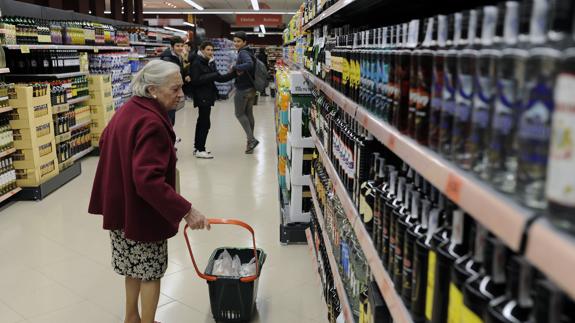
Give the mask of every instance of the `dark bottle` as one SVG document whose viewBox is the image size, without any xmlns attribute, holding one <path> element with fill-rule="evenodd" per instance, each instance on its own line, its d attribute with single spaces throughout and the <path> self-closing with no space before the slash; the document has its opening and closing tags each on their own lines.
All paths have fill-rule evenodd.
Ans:
<svg viewBox="0 0 575 323">
<path fill-rule="evenodd" d="M 367 91 L 368 86 L 367 83 L 369 79 L 368 77 L 369 63 L 369 57 L 368 53 L 370 44 L 369 43 L 369 36 L 372 31 L 362 31 L 361 34 L 361 39 L 359 52 L 360 58 L 360 79 L 359 100 L 358 102 L 359 104 L 367 107 L 366 100 L 368 96 Z"/>
<path fill-rule="evenodd" d="M 515 255 L 509 259 L 507 267 L 507 289 L 505 295 L 491 301 L 485 314 L 485 323 L 517 323 L 528 322 L 533 308 L 532 290 L 533 274 L 533 267 L 522 257 Z"/>
<path fill-rule="evenodd" d="M 433 68 L 431 94 L 431 96 L 429 130 L 429 146 L 432 150 L 439 151 L 439 144 L 441 120 L 441 113 L 443 102 L 443 96 L 445 76 L 444 77 L 445 67 L 446 46 L 448 36 L 447 17 L 442 15 L 436 16 L 437 30 L 435 39 L 437 40 L 437 50 L 434 51 L 433 56 Z"/>
<path fill-rule="evenodd" d="M 505 47 L 501 52 L 501 57 L 497 62 L 497 86 L 493 119 L 491 129 L 487 168 L 488 178 L 496 188 L 507 193 L 515 192 L 516 182 L 517 158 L 517 147 L 516 142 L 517 122 L 520 111 L 520 103 L 524 93 L 525 73 L 525 66 L 528 55 L 526 48 L 526 41 L 529 30 L 529 18 L 531 14 L 532 0 L 527 0 L 520 3 L 511 1 L 506 3 L 506 10 L 503 45 Z"/>
<path fill-rule="evenodd" d="M 463 321 L 462 313 L 464 305 L 463 300 L 463 290 L 465 282 L 472 277 L 478 275 L 483 265 L 485 242 L 489 232 L 482 226 L 472 222 L 469 236 L 467 236 L 470 253 L 467 255 L 455 260 L 451 273 L 451 283 L 449 289 L 449 301 L 447 323 L 459 323 Z"/>
<path fill-rule="evenodd" d="M 411 51 L 407 42 L 408 34 L 408 23 L 403 23 L 400 28 L 401 32 L 400 37 L 400 43 L 398 52 L 396 54 L 396 65 L 395 72 L 396 92 L 393 108 L 393 125 L 404 134 L 407 130 L 409 106 L 410 68 L 410 61 Z"/>
<path fill-rule="evenodd" d="M 399 295 L 402 295 L 403 281 L 402 283 L 403 275 L 403 260 L 405 245 L 405 235 L 407 230 L 413 226 L 414 222 L 413 218 L 410 218 L 411 208 L 411 195 L 413 192 L 413 183 L 406 182 L 405 189 L 403 194 L 401 207 L 394 211 L 394 221 L 391 225 L 395 225 L 395 241 L 394 258 L 393 271 L 391 275 L 395 288 Z"/>
<path fill-rule="evenodd" d="M 457 260 L 467 256 L 469 248 L 467 239 L 464 239 L 469 236 L 472 219 L 461 210 L 458 209 L 452 212 L 452 217 L 451 236 L 449 241 L 446 241 L 437 247 L 437 260 L 435 266 L 435 276 L 433 302 L 432 306 L 433 310 L 431 322 L 447 322 L 448 314 L 448 307 L 450 299 L 450 292 L 451 274 L 452 268 Z"/>
<path fill-rule="evenodd" d="M 436 257 L 432 249 L 436 243 L 434 239 L 435 234 L 440 230 L 440 218 L 443 211 L 433 204 L 437 201 L 437 190 L 431 187 L 431 192 L 429 193 L 430 201 L 433 205 L 427 217 L 425 203 L 424 202 L 422 210 L 422 227 L 425 231 L 425 234 L 417 240 L 415 244 L 412 280 L 412 295 L 411 310 L 413 321 L 417 323 L 426 322 L 426 315 L 429 310 L 431 318 L 431 308 L 426 305 L 433 296 L 428 297 L 427 291 L 429 287 L 429 277 L 433 278 L 435 271 L 435 261 Z M 429 266 L 430 260 L 434 266 Z M 430 268 L 433 268 L 430 274 Z"/>
<path fill-rule="evenodd" d="M 519 120 L 517 139 L 519 153 L 517 175 L 517 193 L 520 200 L 529 207 L 540 209 L 546 207 L 545 192 L 545 186 L 551 127 L 552 116 L 555 106 L 553 98 L 553 91 L 561 52 L 558 48 L 567 33 L 571 32 L 572 12 L 567 6 L 573 6 L 572 1 L 564 0 L 535 0 L 530 32 L 530 39 L 533 46 L 529 51 L 529 56 L 526 67 L 526 94 L 523 99 L 521 113 Z M 552 23 L 552 31 L 548 32 L 550 23 Z"/>
<path fill-rule="evenodd" d="M 505 272 L 508 251 L 505 245 L 498 239 L 492 236 L 488 236 L 486 241 L 484 261 L 484 265 L 480 274 L 469 279 L 465 284 L 463 294 L 464 306 L 462 312 L 463 322 L 481 322 L 491 301 L 501 296 L 505 293 L 505 285 L 506 281 Z"/>
<path fill-rule="evenodd" d="M 419 97 L 418 75 L 419 71 L 419 61 L 421 54 L 421 47 L 423 42 L 424 32 L 423 34 L 424 23 L 414 19 L 409 26 L 410 31 L 409 35 L 408 47 L 412 50 L 410 54 L 410 74 L 409 78 L 410 82 L 409 93 L 408 110 L 407 133 L 410 137 L 415 138 L 416 134 L 416 126 L 417 104 Z"/>
<path fill-rule="evenodd" d="M 450 38 L 449 36 L 447 43 L 448 48 L 445 52 L 444 59 L 444 78 L 442 99 L 441 112 L 439 124 L 439 139 L 438 150 L 443 156 L 450 159 L 452 150 L 452 140 L 454 116 L 456 104 L 458 67 L 457 64 L 457 57 L 459 53 L 460 46 L 462 45 L 462 39 L 467 39 L 468 25 L 465 23 L 464 34 L 462 37 L 462 20 L 463 18 L 461 12 L 450 16 L 449 17 L 448 25 Z M 470 16 L 469 12 L 465 12 Z"/>
<path fill-rule="evenodd" d="M 395 254 L 397 243 L 397 217 L 405 215 L 403 208 L 402 210 L 405 193 L 406 182 L 405 173 L 401 172 L 398 179 L 395 199 L 387 203 L 384 215 L 384 224 L 387 218 L 387 220 L 389 227 L 389 239 L 388 244 L 389 252 L 389 256 L 386 269 L 392 278 L 393 279 L 395 261 Z M 401 211 L 401 213 L 397 212 Z"/>
<path fill-rule="evenodd" d="M 387 268 L 388 272 L 392 272 L 389 269 L 390 263 L 393 258 L 392 256 L 393 252 L 390 248 L 391 231 L 391 220 L 392 216 L 394 201 L 396 201 L 396 195 L 398 188 L 398 171 L 394 170 L 390 172 L 390 182 L 387 194 L 383 198 L 385 201 L 382 208 L 382 219 L 381 242 L 381 256 L 383 265 Z"/>
<path fill-rule="evenodd" d="M 481 17 L 484 10 L 478 9 L 476 10 L 470 10 L 467 27 L 467 37 L 462 40 L 461 45 L 465 44 L 465 48 L 462 49 L 457 56 L 457 71 L 458 69 L 457 81 L 456 104 L 453 119 L 452 139 L 451 148 L 451 155 L 454 162 L 464 169 L 470 169 L 470 154 L 465 148 L 471 134 L 471 123 L 473 107 L 473 101 L 476 89 L 475 82 L 476 67 L 479 47 L 477 41 L 478 31 L 481 27 Z M 484 9 L 490 13 L 494 7 L 488 6 Z"/>
<path fill-rule="evenodd" d="M 384 56 L 384 66 L 388 67 L 385 69 L 387 72 L 383 74 L 386 75 L 387 82 L 384 107 L 383 110 L 383 120 L 391 124 L 393 120 L 393 107 L 395 98 L 396 86 L 396 74 L 395 70 L 396 66 L 396 59 L 397 45 L 396 41 L 398 40 L 397 31 L 399 31 L 399 27 L 395 26 L 391 26 L 389 30 L 389 43 L 388 50 L 385 51 Z"/>
<path fill-rule="evenodd" d="M 437 20 L 433 18 L 428 18 L 425 27 L 425 36 L 417 60 L 417 88 L 415 126 L 415 139 L 421 144 L 426 146 L 429 145 L 430 119 L 430 110 L 432 89 L 433 61 L 433 57 L 435 46 L 433 35 L 436 28 Z"/>
<path fill-rule="evenodd" d="M 575 305 L 572 299 L 569 299 L 560 289 L 560 288 L 547 279 L 541 279 L 535 283 L 535 303 L 529 323 L 537 323 L 541 322 L 550 323 L 571 323 L 575 322 Z"/>
<path fill-rule="evenodd" d="M 363 221 L 365 227 L 370 234 L 373 232 L 373 221 L 375 190 L 377 186 L 376 182 L 380 182 L 379 175 L 380 162 L 379 153 L 372 153 L 371 160 L 371 165 L 369 175 L 368 177 L 369 179 L 361 183 L 360 192 L 359 202 L 358 207 L 359 214 Z"/>
<path fill-rule="evenodd" d="M 490 132 L 489 128 L 492 123 L 494 101 L 496 90 L 496 65 L 501 56 L 501 52 L 499 48 L 503 33 L 504 3 L 500 3 L 498 7 L 493 7 L 489 6 L 484 8 L 484 13 L 481 36 L 481 49 L 477 58 L 475 79 L 476 89 L 474 97 L 473 110 L 471 121 L 471 133 L 465 145 L 465 152 L 469 158 L 469 162 L 471 169 L 483 179 L 488 179 L 486 170 L 488 146 Z"/>
<path fill-rule="evenodd" d="M 575 109 L 573 90 L 575 51 L 575 32 L 567 41 L 566 48 L 563 52 L 555 88 L 554 97 L 557 108 L 553 116 L 552 125 L 552 134 L 547 179 L 546 196 L 548 203 L 548 215 L 553 224 L 560 228 L 569 232 L 575 232 L 575 222 L 573 218 L 575 203 L 575 197 L 572 189 L 573 181 L 572 171 L 575 164 L 575 157 L 572 153 L 572 147 L 569 143 L 573 138 L 575 124 L 573 118 Z M 575 23 L 571 22 L 573 28 L 575 28 Z"/>
<path fill-rule="evenodd" d="M 380 161 L 380 177 L 383 177 L 383 184 L 375 188 L 374 220 L 374 228 L 372 238 L 375 247 L 381 257 L 383 257 L 383 232 L 384 228 L 383 223 L 383 216 L 385 205 L 390 197 L 391 180 L 391 176 L 396 167 L 390 165 L 386 166 L 382 169 L 382 164 Z M 386 264 L 386 260 L 382 263 Z"/>
<path fill-rule="evenodd" d="M 383 42 L 387 41 L 387 28 L 379 28 L 378 33 L 377 42 L 372 52 L 372 59 L 375 65 L 375 97 L 374 112 L 376 116 L 382 118 L 383 114 L 384 96 L 386 77 L 385 73 L 386 73 L 384 64 L 383 54 L 385 43 Z"/>
</svg>

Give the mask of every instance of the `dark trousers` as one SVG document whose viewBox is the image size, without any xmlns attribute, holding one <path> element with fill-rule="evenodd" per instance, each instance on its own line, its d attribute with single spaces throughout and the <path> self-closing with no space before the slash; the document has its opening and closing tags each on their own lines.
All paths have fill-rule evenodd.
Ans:
<svg viewBox="0 0 575 323">
<path fill-rule="evenodd" d="M 211 125 L 210 118 L 211 106 L 198 106 L 199 112 L 195 132 L 195 149 L 199 151 L 204 151 L 206 150 L 205 146 L 207 138 Z"/>
<path fill-rule="evenodd" d="M 169 110 L 168 113 L 169 118 L 173 126 L 174 125 L 175 125 L 176 114 L 176 110 Z"/>
</svg>

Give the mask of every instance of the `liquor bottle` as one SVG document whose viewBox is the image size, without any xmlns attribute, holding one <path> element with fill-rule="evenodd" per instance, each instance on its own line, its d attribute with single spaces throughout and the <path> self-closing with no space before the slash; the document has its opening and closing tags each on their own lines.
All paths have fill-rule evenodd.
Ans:
<svg viewBox="0 0 575 323">
<path fill-rule="evenodd" d="M 391 220 L 393 209 L 393 205 L 396 200 L 396 196 L 398 189 L 398 171 L 394 170 L 390 170 L 390 179 L 387 193 L 382 196 L 383 200 L 384 200 L 381 206 L 382 213 L 381 246 L 381 257 L 383 265 L 387 268 L 389 273 L 389 265 L 391 260 L 393 259 L 392 254 L 393 251 L 390 249 L 391 229 Z"/>
<path fill-rule="evenodd" d="M 385 165 L 388 160 L 381 161 L 380 159 L 379 177 L 383 178 L 382 184 L 374 188 L 375 197 L 374 195 L 375 204 L 374 205 L 374 214 L 372 238 L 375 248 L 380 256 L 382 258 L 383 248 L 382 244 L 383 236 L 383 215 L 385 204 L 390 196 L 391 178 L 392 172 L 395 171 L 395 166 L 391 165 Z"/>
<path fill-rule="evenodd" d="M 519 4 L 512 1 L 506 2 L 506 11 L 503 43 L 504 49 L 502 49 L 501 57 L 497 62 L 497 89 L 495 101 L 495 108 L 491 129 L 487 168 L 488 178 L 497 189 L 509 193 L 514 192 L 516 187 L 517 153 L 516 138 L 518 118 L 520 111 L 520 104 L 524 91 L 526 61 L 528 56 L 526 48 L 532 4 L 533 0 L 525 0 Z"/>
<path fill-rule="evenodd" d="M 384 100 L 386 81 L 386 68 L 384 60 L 384 51 L 386 46 L 387 38 L 387 27 L 383 27 L 378 30 L 378 36 L 376 45 L 372 53 L 372 58 L 375 63 L 375 102 L 374 107 L 375 115 L 379 117 L 379 118 L 383 118 Z"/>
<path fill-rule="evenodd" d="M 471 218 L 467 215 L 460 208 L 452 212 L 452 218 L 451 235 L 450 240 L 444 242 L 437 247 L 437 258 L 435 264 L 435 278 L 433 295 L 432 314 L 431 322 L 447 322 L 448 316 L 448 307 L 450 300 L 450 293 L 451 273 L 455 262 L 460 259 L 467 256 L 469 250 L 468 239 L 464 239 L 469 236 L 472 222 Z"/>
<path fill-rule="evenodd" d="M 392 26 L 389 30 L 389 44 L 388 48 L 384 54 L 384 66 L 387 66 L 386 70 L 387 72 L 383 74 L 386 75 L 387 83 L 385 97 L 385 101 L 383 111 L 383 120 L 391 124 L 393 120 L 393 108 L 395 96 L 396 86 L 396 75 L 395 71 L 396 65 L 397 39 L 398 41 L 397 32 L 400 29 L 396 26 Z"/>
<path fill-rule="evenodd" d="M 434 32 L 434 38 L 437 42 L 437 48 L 433 53 L 432 81 L 431 92 L 430 114 L 429 125 L 429 146 L 432 150 L 439 151 L 439 140 L 441 121 L 441 111 L 443 102 L 444 80 L 445 80 L 444 73 L 445 69 L 444 67 L 448 34 L 447 17 L 439 14 L 435 19 L 437 26 Z"/>
<path fill-rule="evenodd" d="M 463 320 L 462 311 L 464 306 L 463 299 L 463 290 L 465 282 L 472 277 L 478 275 L 483 264 L 485 244 L 486 239 L 488 235 L 488 231 L 482 226 L 472 221 L 470 228 L 470 232 L 468 236 L 468 249 L 470 252 L 466 255 L 455 260 L 454 265 L 451 271 L 451 282 L 449 288 L 449 301 L 447 323 L 459 323 Z"/>
<path fill-rule="evenodd" d="M 436 46 L 433 37 L 437 22 L 437 19 L 432 17 L 427 19 L 425 27 L 425 34 L 417 60 L 417 73 L 416 80 L 417 94 L 416 99 L 415 126 L 414 137 L 421 145 L 429 146 L 430 109 L 432 86 L 433 64 L 433 54 Z"/>
<path fill-rule="evenodd" d="M 413 184 L 410 179 L 406 178 L 406 182 L 404 192 L 402 198 L 402 205 L 394 211 L 393 223 L 391 224 L 395 226 L 395 239 L 394 257 L 393 272 L 391 272 L 391 277 L 394 282 L 394 285 L 399 295 L 402 295 L 403 281 L 403 268 L 404 266 L 403 259 L 405 247 L 405 237 L 406 231 L 410 229 L 414 224 L 414 219 L 410 216 L 412 203 Z"/>
<path fill-rule="evenodd" d="M 375 192 L 374 191 L 377 186 L 381 185 L 383 178 L 379 177 L 380 162 L 385 162 L 385 160 L 379 158 L 379 153 L 373 153 L 370 160 L 371 167 L 368 175 L 361 174 L 366 166 L 367 156 L 371 153 L 371 149 L 366 147 L 370 145 L 367 141 L 370 140 L 369 133 L 365 140 L 360 141 L 360 160 L 358 164 L 358 179 L 356 183 L 360 184 L 359 191 L 358 208 L 364 224 L 368 232 L 371 233 L 373 229 L 373 217 Z M 373 141 L 372 136 L 370 141 Z"/>
<path fill-rule="evenodd" d="M 407 132 L 409 107 L 410 67 L 410 62 L 411 50 L 407 40 L 409 35 L 409 25 L 405 23 L 400 26 L 400 40 L 399 49 L 396 55 L 396 59 L 395 78 L 396 88 L 394 104 L 392 108 L 393 112 L 393 124 L 397 129 L 403 133 Z"/>
<path fill-rule="evenodd" d="M 395 261 L 395 255 L 397 239 L 397 217 L 406 215 L 402 209 L 406 183 L 405 172 L 401 171 L 398 175 L 396 194 L 395 198 L 387 203 L 384 212 L 384 228 L 389 228 L 388 251 L 388 259 L 386 269 L 392 278 L 393 277 Z M 401 210 L 401 214 L 397 212 Z"/>
<path fill-rule="evenodd" d="M 427 312 L 432 310 L 426 305 L 429 301 L 427 292 L 429 285 L 429 278 L 433 279 L 435 265 L 435 255 L 431 255 L 432 249 L 437 242 L 434 237 L 440 228 L 440 220 L 443 210 L 436 205 L 438 192 L 436 188 L 430 187 L 430 191 L 428 194 L 431 204 L 430 208 L 426 207 L 425 199 L 422 203 L 422 229 L 426 232 L 415 243 L 412 279 L 412 295 L 411 310 L 413 321 L 417 323 L 426 322 Z M 429 268 L 433 268 L 432 275 L 430 275 Z M 429 265 L 431 259 L 433 266 Z"/>
<path fill-rule="evenodd" d="M 457 65 L 457 56 L 463 44 L 462 39 L 466 40 L 469 27 L 466 23 L 462 31 L 462 24 L 463 16 L 460 12 L 449 16 L 448 22 L 449 36 L 447 42 L 447 49 L 444 56 L 444 79 L 442 97 L 441 113 L 439 123 L 439 140 L 438 149 L 441 154 L 448 159 L 451 157 L 452 145 L 453 122 L 456 103 L 458 66 Z M 469 11 L 465 12 L 465 17 L 471 17 L 471 12 Z M 471 19 L 466 20 L 471 22 Z"/>
<path fill-rule="evenodd" d="M 409 76 L 410 84 L 409 91 L 408 110 L 407 133 L 410 137 L 415 138 L 416 134 L 416 126 L 417 104 L 419 97 L 418 75 L 419 71 L 419 63 L 424 34 L 422 30 L 424 27 L 424 23 L 417 20 L 410 21 L 410 33 L 408 44 L 411 50 L 410 57 L 410 67 Z"/>
<path fill-rule="evenodd" d="M 554 109 L 553 90 L 561 51 L 557 48 L 564 39 L 566 34 L 571 32 L 570 24 L 572 16 L 565 6 L 572 5 L 571 1 L 557 0 L 535 0 L 531 24 L 530 39 L 533 46 L 529 51 L 526 72 L 526 94 L 522 102 L 521 114 L 519 120 L 517 140 L 519 154 L 518 158 L 517 181 L 517 192 L 520 200 L 529 207 L 540 209 L 546 207 L 545 192 L 545 186 L 551 127 L 552 116 Z M 549 33 L 549 23 L 553 24 Z"/>
<path fill-rule="evenodd" d="M 478 9 L 469 11 L 469 17 L 467 26 L 467 37 L 462 39 L 460 44 L 466 46 L 457 54 L 457 69 L 458 73 L 456 77 L 457 89 L 455 97 L 455 109 L 453 115 L 453 122 L 451 144 L 451 152 L 446 150 L 442 153 L 447 154 L 451 153 L 451 159 L 461 167 L 465 169 L 470 169 L 470 158 L 469 153 L 465 150 L 467 142 L 471 133 L 471 116 L 473 109 L 473 99 L 476 89 L 475 82 L 476 66 L 479 49 L 477 41 L 478 31 L 481 27 L 481 17 L 484 10 Z M 493 7 L 489 6 L 484 8 L 490 13 L 493 12 Z"/>
<path fill-rule="evenodd" d="M 488 236 L 486 241 L 485 248 L 484 265 L 480 274 L 470 279 L 465 283 L 463 295 L 464 306 L 462 310 L 463 323 L 481 322 L 491 301 L 501 296 L 505 293 L 505 283 L 506 279 L 505 272 L 508 251 L 505 245 L 498 239 L 492 236 Z"/>
<path fill-rule="evenodd" d="M 574 187 L 573 178 L 570 174 L 575 164 L 575 156 L 573 156 L 573 136 L 575 132 L 573 118 L 575 103 L 573 92 L 574 73 L 575 49 L 575 32 L 572 32 L 571 36 L 566 42 L 561 61 L 554 94 L 554 98 L 557 108 L 553 116 L 552 125 L 552 135 L 549 162 L 547 170 L 547 180 L 546 195 L 548 203 L 548 216 L 554 225 L 569 232 L 575 232 L 575 222 L 572 217 L 575 204 L 575 196 L 570 188 Z M 575 23 L 571 20 L 572 28 L 575 28 Z"/>
<path fill-rule="evenodd" d="M 535 302 L 531 317 L 529 321 L 531 323 L 545 322 L 552 323 L 571 323 L 575 322 L 575 305 L 572 299 L 568 298 L 558 286 L 546 279 L 539 279 L 535 285 Z"/>
<path fill-rule="evenodd" d="M 533 308 L 532 290 L 531 286 L 533 281 L 533 267 L 522 257 L 515 255 L 509 259 L 507 269 L 507 289 L 505 295 L 491 301 L 485 315 L 485 323 L 517 323 L 528 322 Z"/>
<path fill-rule="evenodd" d="M 360 54 L 360 87 L 359 104 L 367 107 L 366 103 L 366 99 L 368 96 L 367 92 L 368 92 L 367 86 L 369 79 L 368 75 L 369 67 L 369 57 L 368 53 L 370 44 L 369 43 L 369 35 L 372 31 L 362 31 L 361 34 L 361 40 L 359 52 Z"/>
<path fill-rule="evenodd" d="M 488 175 L 486 170 L 488 145 L 489 141 L 489 127 L 492 123 L 492 119 L 496 86 L 496 65 L 501 56 L 499 45 L 503 33 L 504 3 L 500 3 L 499 7 L 485 7 L 484 12 L 481 42 L 482 48 L 477 59 L 476 82 L 476 89 L 474 97 L 472 118 L 471 119 L 471 132 L 470 136 L 465 144 L 465 153 L 471 169 L 483 179 L 487 179 Z"/>
</svg>

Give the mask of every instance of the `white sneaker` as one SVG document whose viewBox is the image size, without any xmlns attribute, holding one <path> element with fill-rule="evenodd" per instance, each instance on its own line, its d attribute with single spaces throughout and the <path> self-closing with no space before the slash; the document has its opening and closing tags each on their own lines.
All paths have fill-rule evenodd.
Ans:
<svg viewBox="0 0 575 323">
<path fill-rule="evenodd" d="M 209 159 L 213 159 L 214 157 L 210 152 L 204 151 L 199 151 L 195 153 L 196 158 Z"/>
</svg>

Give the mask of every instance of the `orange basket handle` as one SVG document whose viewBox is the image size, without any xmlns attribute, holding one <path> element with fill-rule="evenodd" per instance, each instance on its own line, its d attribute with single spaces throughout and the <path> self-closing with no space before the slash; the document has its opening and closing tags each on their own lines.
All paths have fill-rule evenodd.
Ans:
<svg viewBox="0 0 575 323">
<path fill-rule="evenodd" d="M 208 219 L 208 224 L 228 224 L 240 226 L 248 230 L 252 235 L 253 246 L 254 250 L 254 254 L 256 266 L 256 274 L 252 276 L 242 277 L 240 279 L 241 282 L 253 282 L 258 278 L 259 274 L 259 264 L 256 246 L 255 237 L 255 233 L 252 227 L 245 223 L 241 221 L 232 219 Z M 184 228 L 184 235 L 188 250 L 192 260 L 193 265 L 198 276 L 207 281 L 215 281 L 219 278 L 217 276 L 206 274 L 201 273 L 196 263 L 191 246 L 187 232 L 190 227 L 186 224 Z"/>
</svg>

